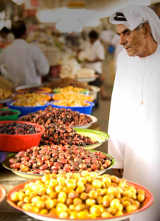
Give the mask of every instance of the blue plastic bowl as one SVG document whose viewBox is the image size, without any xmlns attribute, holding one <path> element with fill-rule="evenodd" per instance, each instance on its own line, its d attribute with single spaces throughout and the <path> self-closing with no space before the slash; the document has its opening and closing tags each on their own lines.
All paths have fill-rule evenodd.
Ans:
<svg viewBox="0 0 160 221">
<path fill-rule="evenodd" d="M 21 113 L 20 117 L 21 116 L 26 115 L 30 113 L 40 111 L 38 110 L 43 110 L 50 104 L 48 103 L 44 104 L 46 105 L 36 106 L 17 106 L 13 105 L 13 103 L 14 101 L 7 103 L 7 106 L 12 109 L 19 110 Z"/>
<path fill-rule="evenodd" d="M 92 112 L 92 110 L 95 104 L 92 102 L 86 102 L 90 104 L 91 105 L 86 106 L 79 106 L 75 107 L 74 105 L 74 107 L 64 106 L 55 105 L 54 102 L 50 102 L 50 105 L 53 107 L 58 108 L 62 108 L 71 109 L 73 111 L 77 111 L 81 113 L 87 114 L 91 114 Z"/>
</svg>

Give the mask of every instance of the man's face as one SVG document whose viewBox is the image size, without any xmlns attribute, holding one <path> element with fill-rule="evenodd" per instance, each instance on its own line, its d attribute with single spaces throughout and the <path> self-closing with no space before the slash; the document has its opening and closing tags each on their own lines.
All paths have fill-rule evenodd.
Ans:
<svg viewBox="0 0 160 221">
<path fill-rule="evenodd" d="M 120 43 L 126 50 L 129 56 L 136 56 L 143 57 L 145 52 L 145 47 L 144 47 L 146 42 L 144 33 L 141 29 L 143 28 L 138 28 L 132 31 L 128 29 L 125 25 L 121 24 L 120 24 L 116 26 L 117 32 L 117 33 L 120 37 Z"/>
</svg>

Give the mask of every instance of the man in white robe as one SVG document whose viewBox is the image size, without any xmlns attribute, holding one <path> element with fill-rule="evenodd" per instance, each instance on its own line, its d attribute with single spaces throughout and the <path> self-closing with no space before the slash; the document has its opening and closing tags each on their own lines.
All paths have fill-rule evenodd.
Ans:
<svg viewBox="0 0 160 221">
<path fill-rule="evenodd" d="M 15 39 L 12 44 L 5 48 L 1 54 L 0 59 L 1 71 L 2 67 L 6 69 L 4 70 L 8 70 L 2 73 L 5 77 L 13 82 L 15 86 L 34 84 L 40 85 L 42 82 L 42 77 L 46 76 L 48 74 L 49 70 L 49 66 L 48 62 L 46 58 L 41 51 L 37 46 L 32 44 L 28 44 L 25 40 L 26 36 L 26 28 L 25 24 L 21 21 L 17 21 L 13 26 L 13 32 L 15 36 Z"/>
<path fill-rule="evenodd" d="M 142 213 L 132 216 L 131 221 L 160 221 L 160 152 L 160 44 L 160 21 L 157 15 L 150 8 L 143 6 L 132 6 L 120 10 L 110 17 L 110 22 L 116 25 L 117 32 L 120 36 L 120 43 L 124 48 L 118 57 L 117 66 L 117 71 L 113 89 L 109 122 L 109 132 L 110 138 L 108 148 L 109 153 L 116 159 L 115 168 L 122 169 L 124 170 L 123 177 L 129 180 L 145 186 L 147 188 L 153 193 L 154 199 L 153 205 L 148 209 Z"/>
</svg>

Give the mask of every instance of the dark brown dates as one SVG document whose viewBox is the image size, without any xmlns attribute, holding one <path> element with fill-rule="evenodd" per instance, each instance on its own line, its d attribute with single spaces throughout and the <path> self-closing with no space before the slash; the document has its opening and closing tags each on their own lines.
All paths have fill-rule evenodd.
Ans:
<svg viewBox="0 0 160 221">
<path fill-rule="evenodd" d="M 23 135 L 28 134 L 35 134 L 37 132 L 34 126 L 32 125 L 27 124 L 23 123 L 24 124 L 20 123 L 12 122 L 10 123 L 0 124 L 0 134 L 5 134 L 12 135 L 19 134 Z"/>
<path fill-rule="evenodd" d="M 3 111 L 0 111 L 0 116 L 8 116 L 16 114 L 15 113 L 15 112 L 7 110 Z"/>
<path fill-rule="evenodd" d="M 51 144 L 60 145 L 67 145 L 65 144 L 72 145 L 82 146 L 91 145 L 97 143 L 97 142 L 92 141 L 91 138 L 87 137 L 88 136 L 83 136 L 79 134 L 73 129 L 70 127 L 63 125 L 50 124 L 48 127 L 45 127 L 45 131 L 41 138 L 40 145 L 53 145 Z"/>
<path fill-rule="evenodd" d="M 89 116 L 84 114 L 80 114 L 79 112 L 74 111 L 63 108 L 53 108 L 52 106 L 48 106 L 45 110 L 32 113 L 22 117 L 21 120 L 25 121 L 29 121 L 35 123 L 37 123 L 44 126 L 48 126 L 51 122 L 52 123 L 60 125 L 64 125 L 73 127 L 74 126 L 82 126 L 88 124 L 92 121 L 90 117 Z"/>
</svg>

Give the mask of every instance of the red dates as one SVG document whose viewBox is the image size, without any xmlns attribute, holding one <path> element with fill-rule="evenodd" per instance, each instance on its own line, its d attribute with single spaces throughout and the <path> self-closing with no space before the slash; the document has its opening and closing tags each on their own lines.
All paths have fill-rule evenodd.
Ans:
<svg viewBox="0 0 160 221">
<path fill-rule="evenodd" d="M 31 148 L 26 151 L 22 151 L 18 153 L 12 158 L 9 160 L 11 168 L 17 171 L 26 172 L 34 174 L 42 174 L 47 173 L 74 172 L 79 172 L 84 170 L 91 171 L 96 171 L 103 170 L 107 168 L 111 165 L 111 159 L 105 154 L 99 151 L 93 152 L 88 151 L 81 147 L 73 146 L 72 147 L 68 145 L 62 146 L 54 145 L 50 146 L 44 145 L 46 146 L 34 147 Z"/>
</svg>

